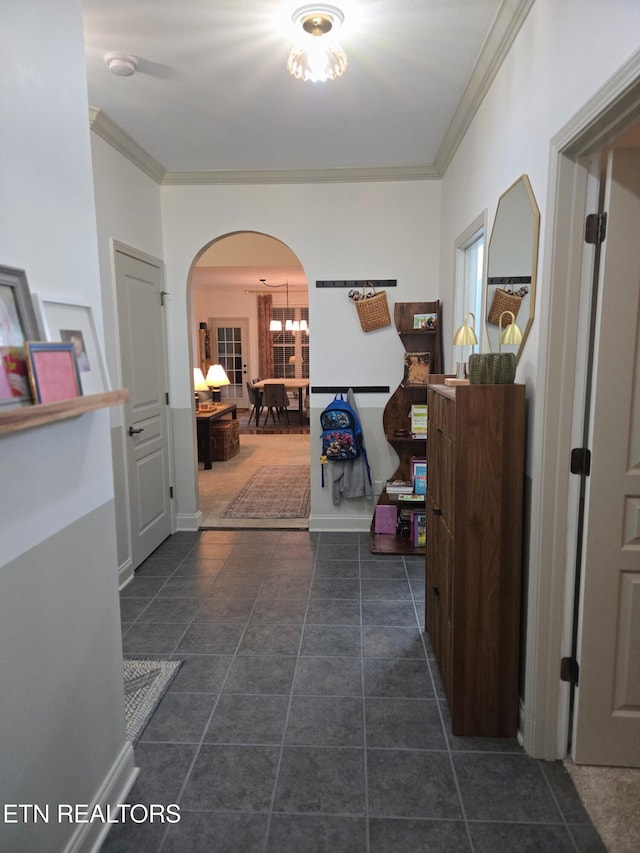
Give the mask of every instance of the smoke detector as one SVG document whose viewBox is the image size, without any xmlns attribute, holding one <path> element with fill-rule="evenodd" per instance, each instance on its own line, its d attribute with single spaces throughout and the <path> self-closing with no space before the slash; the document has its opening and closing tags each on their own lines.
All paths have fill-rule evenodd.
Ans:
<svg viewBox="0 0 640 853">
<path fill-rule="evenodd" d="M 114 75 L 126 77 L 134 75 L 138 66 L 138 61 L 134 56 L 117 53 L 109 53 L 105 55 L 105 61 L 108 68 Z"/>
</svg>

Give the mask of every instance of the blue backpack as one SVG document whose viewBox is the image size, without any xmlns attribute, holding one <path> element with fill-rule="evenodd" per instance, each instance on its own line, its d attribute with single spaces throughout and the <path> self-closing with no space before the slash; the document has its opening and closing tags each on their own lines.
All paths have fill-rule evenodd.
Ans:
<svg viewBox="0 0 640 853">
<path fill-rule="evenodd" d="M 320 416 L 323 461 L 349 461 L 364 456 L 366 466 L 370 482 L 369 466 L 364 445 L 364 438 L 362 428 L 357 414 L 342 393 L 336 395 L 334 399 L 324 410 Z M 323 470 L 323 486 L 324 484 L 324 468 Z"/>
</svg>

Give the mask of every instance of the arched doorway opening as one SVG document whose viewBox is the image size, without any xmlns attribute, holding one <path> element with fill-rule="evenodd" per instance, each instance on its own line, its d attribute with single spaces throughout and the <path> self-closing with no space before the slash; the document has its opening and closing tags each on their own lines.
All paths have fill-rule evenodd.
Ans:
<svg viewBox="0 0 640 853">
<path fill-rule="evenodd" d="M 296 254 L 283 242 L 268 234 L 244 231 L 222 235 L 203 247 L 192 263 L 187 293 L 193 366 L 206 370 L 210 363 L 224 363 L 231 384 L 220 390 L 225 403 L 236 405 L 240 427 L 240 451 L 232 460 L 214 463 L 212 470 L 203 471 L 201 462 L 198 471 L 198 492 L 203 527 L 241 527 L 243 523 L 222 517 L 226 504 L 250 477 L 264 464 L 309 464 L 309 427 L 297 419 L 299 398 L 292 400 L 290 426 L 283 421 L 266 427 L 263 417 L 259 427 L 249 421 L 251 410 L 247 385 L 259 378 L 309 378 L 309 301 L 306 274 Z M 272 317 L 305 321 L 306 330 L 284 336 L 259 334 L 259 324 L 265 320 L 259 309 L 259 297 L 269 295 Z M 308 520 L 283 518 L 268 520 L 248 519 L 245 526 L 264 526 L 299 527 L 308 525 Z M 264 376 L 265 345 L 269 350 L 273 373 Z"/>
</svg>

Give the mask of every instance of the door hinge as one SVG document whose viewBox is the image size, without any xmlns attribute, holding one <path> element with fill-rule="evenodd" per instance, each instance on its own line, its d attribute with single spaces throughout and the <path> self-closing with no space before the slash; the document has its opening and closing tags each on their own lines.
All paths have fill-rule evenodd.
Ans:
<svg viewBox="0 0 640 853">
<path fill-rule="evenodd" d="M 571 452 L 571 463 L 570 467 L 571 473 L 583 476 L 590 476 L 591 453 L 588 448 L 580 447 L 582 448 L 573 448 Z"/>
<path fill-rule="evenodd" d="M 166 405 L 169 405 L 169 393 L 167 392 L 165 392 L 165 399 Z"/>
<path fill-rule="evenodd" d="M 562 681 L 571 683 L 577 686 L 579 678 L 579 665 L 576 659 L 572 657 L 563 657 L 561 660 L 560 677 Z"/>
<path fill-rule="evenodd" d="M 589 244 L 600 244 L 604 242 L 606 235 L 607 212 L 590 214 L 586 217 L 585 232 L 585 242 Z"/>
<path fill-rule="evenodd" d="M 169 487 L 170 499 L 173 499 L 173 486 L 171 486 Z"/>
</svg>

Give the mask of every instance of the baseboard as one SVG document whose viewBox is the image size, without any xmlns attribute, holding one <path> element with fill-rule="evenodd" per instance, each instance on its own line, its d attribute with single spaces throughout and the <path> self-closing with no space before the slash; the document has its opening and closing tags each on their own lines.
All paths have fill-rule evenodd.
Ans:
<svg viewBox="0 0 640 853">
<path fill-rule="evenodd" d="M 125 802 L 139 771 L 135 764 L 134 752 L 131 743 L 126 741 L 89 808 L 89 810 L 99 804 L 105 811 L 108 804 L 114 809 L 116 805 Z M 79 824 L 62 853 L 99 853 L 112 824 L 97 821 Z"/>
<path fill-rule="evenodd" d="M 194 514 L 180 514 L 176 515 L 176 531 L 196 531 L 201 527 L 203 515 L 201 511 L 198 511 Z"/>
<path fill-rule="evenodd" d="M 131 557 L 125 563 L 120 566 L 118 571 L 119 589 L 121 591 L 133 580 L 134 574 Z"/>
<path fill-rule="evenodd" d="M 369 532 L 371 524 L 371 516 L 347 516 L 341 515 L 340 517 L 311 515 L 309 521 L 309 532 Z"/>
</svg>

